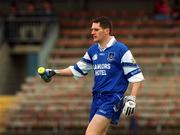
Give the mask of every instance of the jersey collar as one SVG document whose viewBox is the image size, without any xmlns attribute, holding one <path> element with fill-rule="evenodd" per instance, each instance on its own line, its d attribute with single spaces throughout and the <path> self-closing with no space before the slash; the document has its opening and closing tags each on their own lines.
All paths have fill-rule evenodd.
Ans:
<svg viewBox="0 0 180 135">
<path fill-rule="evenodd" d="M 112 46 L 116 41 L 115 37 L 113 35 L 111 39 L 109 42 L 108 41 L 106 48 L 101 48 L 100 44 L 98 42 L 98 47 L 100 51 L 104 51 L 108 48 Z"/>
</svg>

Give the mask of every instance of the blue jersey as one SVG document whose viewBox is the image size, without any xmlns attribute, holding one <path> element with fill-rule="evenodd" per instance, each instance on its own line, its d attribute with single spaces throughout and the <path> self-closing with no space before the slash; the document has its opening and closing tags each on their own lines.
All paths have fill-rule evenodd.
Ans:
<svg viewBox="0 0 180 135">
<path fill-rule="evenodd" d="M 88 74 L 87 73 L 91 70 L 95 71 L 94 72 L 94 81 L 93 92 L 104 92 L 121 93 L 123 94 L 126 90 L 128 86 L 129 82 L 135 82 L 142 81 L 144 78 L 142 74 L 141 70 L 134 59 L 130 51 L 127 46 L 120 42 L 116 41 L 117 40 L 113 37 L 108 43 L 106 48 L 104 49 L 100 48 L 100 45 L 97 43 L 93 44 L 87 51 L 83 58 L 73 66 L 70 66 L 71 71 L 73 72 L 74 76 L 78 78 Z"/>
</svg>

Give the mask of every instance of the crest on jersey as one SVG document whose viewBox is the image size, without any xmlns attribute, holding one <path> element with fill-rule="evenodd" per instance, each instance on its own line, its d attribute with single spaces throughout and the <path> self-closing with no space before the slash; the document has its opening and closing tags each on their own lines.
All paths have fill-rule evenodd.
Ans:
<svg viewBox="0 0 180 135">
<path fill-rule="evenodd" d="M 115 52 L 110 52 L 109 51 L 107 60 L 110 62 L 114 61 L 115 59 Z"/>
<path fill-rule="evenodd" d="M 92 58 L 93 60 L 97 60 L 98 57 L 96 53 Z"/>
</svg>

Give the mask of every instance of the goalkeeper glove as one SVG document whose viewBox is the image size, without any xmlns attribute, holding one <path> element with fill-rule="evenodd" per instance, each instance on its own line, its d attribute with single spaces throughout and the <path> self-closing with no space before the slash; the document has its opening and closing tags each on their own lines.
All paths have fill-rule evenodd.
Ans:
<svg viewBox="0 0 180 135">
<path fill-rule="evenodd" d="M 129 116 L 133 115 L 135 111 L 136 103 L 135 101 L 136 97 L 134 96 L 127 96 L 124 98 L 124 102 L 123 113 L 124 115 Z"/>
<path fill-rule="evenodd" d="M 50 69 L 46 69 L 43 67 L 39 67 L 38 69 L 38 73 L 45 82 L 50 82 L 51 81 L 51 77 L 55 75 L 56 73 L 54 70 Z"/>
</svg>

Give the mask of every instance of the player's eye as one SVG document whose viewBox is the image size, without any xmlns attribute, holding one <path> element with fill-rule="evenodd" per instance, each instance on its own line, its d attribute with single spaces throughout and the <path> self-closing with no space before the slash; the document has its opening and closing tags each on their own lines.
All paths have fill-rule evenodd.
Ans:
<svg viewBox="0 0 180 135">
<path fill-rule="evenodd" d="M 100 30 L 96 28 L 94 29 L 90 29 L 93 31 L 98 31 Z"/>
<path fill-rule="evenodd" d="M 94 29 L 95 31 L 99 31 L 99 29 Z"/>
</svg>

